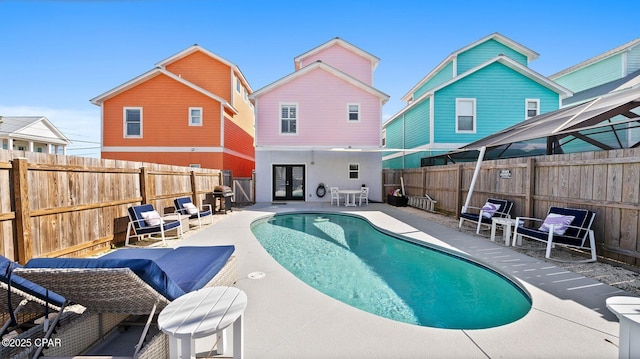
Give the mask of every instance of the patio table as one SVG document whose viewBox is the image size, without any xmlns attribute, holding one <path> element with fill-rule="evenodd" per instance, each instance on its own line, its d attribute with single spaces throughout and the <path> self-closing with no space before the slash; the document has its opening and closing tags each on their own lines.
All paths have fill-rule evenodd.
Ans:
<svg viewBox="0 0 640 359">
<path fill-rule="evenodd" d="M 618 317 L 620 325 L 619 330 L 619 358 L 636 358 L 640 357 L 640 343 L 637 339 L 640 335 L 640 298 L 624 296 L 614 296 L 606 299 L 606 307 Z"/>
<path fill-rule="evenodd" d="M 339 190 L 338 192 L 345 195 L 345 207 L 356 206 L 355 202 L 355 198 L 357 194 L 361 193 L 361 190 Z"/>
<path fill-rule="evenodd" d="M 216 334 L 218 335 L 217 354 L 222 356 L 226 348 L 226 338 L 225 331 L 228 326 L 233 324 L 233 358 L 243 358 L 243 314 L 247 304 L 247 295 L 238 288 L 221 286 L 205 288 L 188 293 L 176 299 L 163 309 L 158 318 L 158 327 L 169 336 L 170 350 L 170 358 L 195 358 L 195 340 Z"/>
</svg>

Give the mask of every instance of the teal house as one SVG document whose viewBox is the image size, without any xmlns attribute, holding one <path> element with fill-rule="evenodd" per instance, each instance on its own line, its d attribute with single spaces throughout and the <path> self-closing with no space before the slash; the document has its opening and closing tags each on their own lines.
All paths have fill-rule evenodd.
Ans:
<svg viewBox="0 0 640 359">
<path fill-rule="evenodd" d="M 563 106 L 568 106 L 591 100 L 605 94 L 630 88 L 640 84 L 640 37 L 622 45 L 549 76 L 550 79 L 573 92 L 573 96 L 563 99 Z"/>
<path fill-rule="evenodd" d="M 407 106 L 382 124 L 382 145 L 389 150 L 383 155 L 383 168 L 415 168 L 421 166 L 421 158 L 442 154 L 458 148 L 534 116 L 560 108 L 562 99 L 571 95 L 571 91 L 528 68 L 529 62 L 537 58 L 537 53 L 498 33 L 494 33 L 452 53 L 408 91 L 402 98 Z"/>
</svg>

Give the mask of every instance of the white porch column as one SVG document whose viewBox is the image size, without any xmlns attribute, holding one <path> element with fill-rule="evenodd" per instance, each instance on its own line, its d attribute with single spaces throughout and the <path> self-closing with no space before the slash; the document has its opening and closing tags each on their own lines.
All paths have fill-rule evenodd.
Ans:
<svg viewBox="0 0 640 359">
<path fill-rule="evenodd" d="M 52 148 L 55 148 L 51 145 L 53 144 L 47 143 L 47 152 L 48 154 L 52 154 L 53 152 L 52 153 Z"/>
<path fill-rule="evenodd" d="M 28 149 L 29 152 L 34 152 L 34 143 L 33 141 L 29 141 L 28 144 L 29 144 Z"/>
<path fill-rule="evenodd" d="M 9 150 L 13 150 L 13 139 L 11 138 L 10 137 L 7 141 L 7 149 Z"/>
</svg>

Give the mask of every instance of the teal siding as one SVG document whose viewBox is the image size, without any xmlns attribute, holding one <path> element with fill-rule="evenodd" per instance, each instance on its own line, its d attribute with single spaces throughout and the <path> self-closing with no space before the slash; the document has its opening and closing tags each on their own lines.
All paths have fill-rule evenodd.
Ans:
<svg viewBox="0 0 640 359">
<path fill-rule="evenodd" d="M 414 92 L 413 97 L 415 99 L 419 98 L 422 95 L 432 89 L 449 80 L 453 78 L 453 63 L 451 60 L 447 65 L 438 72 L 431 77 L 425 84 L 420 87 Z"/>
<path fill-rule="evenodd" d="M 404 148 L 412 148 L 429 143 L 430 135 L 430 109 L 431 99 L 429 97 L 417 104 L 405 113 L 405 135 Z"/>
<path fill-rule="evenodd" d="M 555 79 L 554 81 L 574 92 L 578 92 L 600 85 L 613 81 L 622 77 L 623 70 L 622 67 L 622 53 L 614 56 L 607 58 L 589 65 L 585 67 L 564 75 Z"/>
<path fill-rule="evenodd" d="M 442 143 L 467 143 L 480 139 L 521 121 L 525 120 L 525 99 L 540 99 L 541 114 L 547 112 L 558 109 L 560 95 L 499 63 L 494 63 L 436 92 L 433 100 L 435 105 L 434 112 L 435 144 Z M 455 116 L 456 98 L 476 98 L 476 133 L 471 134 L 455 132 Z"/>
<path fill-rule="evenodd" d="M 629 74 L 638 70 L 640 70 L 640 45 L 638 45 L 633 48 L 627 52 L 627 69 L 626 74 Z"/>
<path fill-rule="evenodd" d="M 528 67 L 528 61 L 526 56 L 506 46 L 495 40 L 491 39 L 457 55 L 457 74 L 459 75 L 501 54 L 502 54 L 510 58 L 523 65 Z"/>
<path fill-rule="evenodd" d="M 402 136 L 403 132 L 403 128 L 402 117 L 400 117 L 389 123 L 386 127 L 386 148 L 403 148 Z"/>
<path fill-rule="evenodd" d="M 401 169 L 403 168 L 403 164 L 402 157 L 398 157 L 388 160 L 384 160 L 382 164 L 382 167 L 386 169 Z"/>
</svg>

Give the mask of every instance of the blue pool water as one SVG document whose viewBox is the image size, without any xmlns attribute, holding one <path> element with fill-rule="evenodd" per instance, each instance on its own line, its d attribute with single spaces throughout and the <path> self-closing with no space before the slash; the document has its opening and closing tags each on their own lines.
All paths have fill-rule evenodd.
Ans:
<svg viewBox="0 0 640 359">
<path fill-rule="evenodd" d="M 271 256 L 289 271 L 307 284 L 328 295 L 352 306 L 383 317 L 416 325 L 454 329 L 477 329 L 499 326 L 521 319 L 531 309 L 531 299 L 523 289 L 503 275 L 471 260 L 450 253 L 446 250 L 414 243 L 406 237 L 385 234 L 360 216 L 328 213 L 297 213 L 293 214 L 279 214 L 255 221 L 251 227 L 254 235 Z"/>
</svg>

